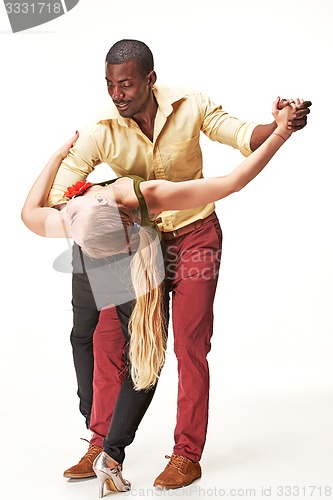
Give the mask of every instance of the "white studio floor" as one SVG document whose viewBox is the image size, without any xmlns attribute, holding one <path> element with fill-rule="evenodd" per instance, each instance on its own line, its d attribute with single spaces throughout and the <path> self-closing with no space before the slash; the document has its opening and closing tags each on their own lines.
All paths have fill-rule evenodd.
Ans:
<svg viewBox="0 0 333 500">
<path fill-rule="evenodd" d="M 155 491 L 151 484 L 167 463 L 164 455 L 172 453 L 172 435 L 175 415 L 176 369 L 174 357 L 170 354 L 163 372 L 157 392 L 137 434 L 135 442 L 128 448 L 123 476 L 132 482 L 132 491 L 116 495 L 139 497 L 190 497 L 197 498 L 231 496 L 235 497 L 276 498 L 292 497 L 307 498 L 328 498 L 333 496 L 333 457 L 332 394 L 327 387 L 303 386 L 286 382 L 287 376 L 281 378 L 280 382 L 272 381 L 270 390 L 267 381 L 259 371 L 260 363 L 252 361 L 252 366 L 243 364 L 244 372 L 239 378 L 232 381 L 227 372 L 233 361 L 225 360 L 225 368 L 221 374 L 217 363 L 212 363 L 210 419 L 206 446 L 201 463 L 203 471 L 202 478 L 183 490 Z M 34 367 L 8 388 L 4 390 L 5 403 L 1 412 L 1 430 L 2 456 L 0 492 L 1 499 L 61 500 L 90 500 L 98 498 L 98 487 L 96 478 L 79 481 L 68 480 L 62 477 L 63 470 L 74 464 L 86 451 L 87 445 L 80 437 L 90 438 L 78 410 L 70 348 L 63 340 L 54 346 L 56 356 L 58 349 L 67 348 L 60 371 L 55 370 L 53 357 L 48 370 L 42 361 L 43 372 L 35 386 L 33 378 Z M 23 362 L 23 353 L 15 360 Z M 110 492 L 106 497 L 111 498 L 116 494 Z M 211 353 L 214 361 L 218 353 Z M 10 365 L 14 374 L 13 360 Z"/>
</svg>

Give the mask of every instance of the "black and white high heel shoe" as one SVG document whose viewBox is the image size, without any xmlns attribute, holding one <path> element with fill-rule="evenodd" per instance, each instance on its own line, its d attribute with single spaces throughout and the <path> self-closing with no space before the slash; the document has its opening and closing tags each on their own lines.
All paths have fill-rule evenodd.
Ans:
<svg viewBox="0 0 333 500">
<path fill-rule="evenodd" d="M 101 452 L 96 458 L 93 464 L 93 469 L 98 479 L 99 483 L 99 496 L 101 499 L 104 495 L 104 483 L 110 491 L 121 492 L 129 491 L 132 488 L 129 482 L 123 478 L 122 473 L 122 465 L 117 462 L 113 459 L 105 452 Z"/>
</svg>

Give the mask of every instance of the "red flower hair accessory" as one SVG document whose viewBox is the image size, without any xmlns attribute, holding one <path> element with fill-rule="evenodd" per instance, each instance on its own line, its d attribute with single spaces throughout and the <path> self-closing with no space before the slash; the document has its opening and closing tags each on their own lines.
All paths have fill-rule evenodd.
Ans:
<svg viewBox="0 0 333 500">
<path fill-rule="evenodd" d="M 74 184 L 72 186 L 68 187 L 66 192 L 64 194 L 66 197 L 70 199 L 83 194 L 92 184 L 92 183 L 85 180 L 81 181 L 78 181 Z"/>
</svg>

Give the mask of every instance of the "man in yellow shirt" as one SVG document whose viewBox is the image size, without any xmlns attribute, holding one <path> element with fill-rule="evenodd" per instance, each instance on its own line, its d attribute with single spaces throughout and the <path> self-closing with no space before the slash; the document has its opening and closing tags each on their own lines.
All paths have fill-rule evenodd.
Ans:
<svg viewBox="0 0 333 500">
<path fill-rule="evenodd" d="M 68 186 L 85 178 L 100 163 L 107 163 L 118 176 L 137 175 L 145 179 L 167 179 L 177 182 L 202 177 L 202 155 L 199 141 L 201 131 L 210 139 L 239 149 L 243 155 L 248 155 L 267 139 L 276 127 L 275 122 L 265 125 L 243 122 L 231 116 L 204 94 L 198 91 L 156 86 L 153 56 L 149 48 L 142 42 L 134 40 L 121 40 L 112 46 L 106 57 L 106 83 L 112 102 L 104 115 L 81 130 L 79 138 L 58 171 L 48 201 L 48 206 L 59 206 L 65 201 L 64 194 Z M 214 210 L 214 203 L 191 210 L 162 212 L 157 220 L 166 246 L 166 284 L 172 296 L 172 319 L 179 378 L 175 442 L 168 466 L 155 480 L 154 486 L 164 488 L 178 488 L 189 484 L 201 476 L 200 460 L 205 442 L 208 417 L 209 373 L 207 359 L 213 327 L 213 304 L 219 270 L 222 242 L 222 232 Z M 119 376 L 119 363 L 112 360 L 112 349 L 108 349 L 108 357 L 102 371 L 98 359 L 105 351 L 101 342 L 95 350 L 94 399 L 92 388 L 94 360 L 92 345 L 93 333 L 99 318 L 99 327 L 109 331 L 110 338 L 120 330 L 115 313 L 97 310 L 87 277 L 82 268 L 80 248 L 73 246 L 73 309 L 74 319 L 71 337 L 81 410 L 93 434 L 88 451 L 79 464 L 64 472 L 64 476 L 73 478 L 94 476 L 91 463 L 101 450 L 103 438 L 106 434 L 120 382 L 106 383 L 108 378 L 114 381 Z M 311 103 L 297 100 L 298 108 L 290 127 L 296 131 L 304 127 Z"/>
</svg>

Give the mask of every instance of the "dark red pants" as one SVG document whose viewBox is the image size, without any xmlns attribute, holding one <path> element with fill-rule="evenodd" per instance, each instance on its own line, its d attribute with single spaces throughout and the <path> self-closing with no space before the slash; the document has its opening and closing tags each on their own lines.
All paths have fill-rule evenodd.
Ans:
<svg viewBox="0 0 333 500">
<path fill-rule="evenodd" d="M 209 386 L 209 372 L 207 356 L 211 346 L 210 342 L 213 330 L 213 305 L 218 277 L 221 257 L 222 235 L 219 223 L 216 219 L 204 224 L 197 230 L 175 238 L 165 241 L 166 255 L 167 286 L 172 299 L 172 323 L 174 335 L 174 348 L 178 363 L 178 372 L 179 378 L 178 389 L 177 418 L 174 436 L 175 440 L 174 452 L 195 461 L 200 460 L 206 439 L 208 416 Z M 102 446 L 103 437 L 107 434 L 116 399 L 121 385 L 124 363 L 122 356 L 124 341 L 114 308 L 109 308 L 101 312 L 98 326 L 94 335 L 94 396 L 90 427 L 93 433 L 92 444 Z"/>
<path fill-rule="evenodd" d="M 98 324 L 95 330 L 93 339 L 94 361 L 93 392 L 93 398 L 90 422 L 90 428 L 93 434 L 90 443 L 102 447 L 104 439 L 108 432 L 113 412 L 121 385 L 126 375 L 126 366 L 125 347 L 126 343 L 116 311 L 115 307 L 110 307 L 101 310 Z"/>
</svg>

